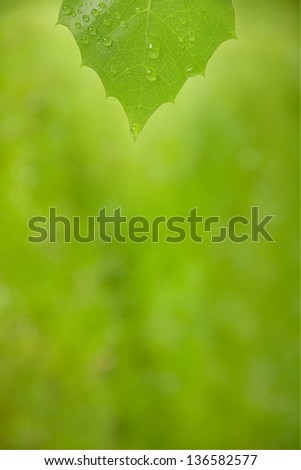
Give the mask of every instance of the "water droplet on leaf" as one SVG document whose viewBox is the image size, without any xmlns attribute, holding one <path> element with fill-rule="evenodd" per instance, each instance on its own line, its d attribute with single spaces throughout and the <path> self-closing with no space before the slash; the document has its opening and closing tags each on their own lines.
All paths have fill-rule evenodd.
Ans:
<svg viewBox="0 0 301 470">
<path fill-rule="evenodd" d="M 191 66 L 187 68 L 186 72 L 190 75 L 194 75 L 196 73 L 194 68 L 195 67 Z"/>
<path fill-rule="evenodd" d="M 90 40 L 89 41 L 89 37 L 85 35 L 84 34 L 81 38 L 81 39 L 83 43 L 84 44 L 88 45 Z"/>
<path fill-rule="evenodd" d="M 111 46 L 113 42 L 111 38 L 107 37 L 106 36 L 103 40 L 103 43 L 105 47 L 109 47 Z"/>
<path fill-rule="evenodd" d="M 95 36 L 97 31 L 96 30 L 94 27 L 89 27 L 88 29 L 89 33 L 91 36 Z"/>
<path fill-rule="evenodd" d="M 72 7 L 68 5 L 64 5 L 66 6 L 63 6 L 62 11 L 64 15 L 69 16 L 71 15 L 72 11 Z"/>
<path fill-rule="evenodd" d="M 153 82 L 155 82 L 157 79 L 157 75 L 158 77 L 157 71 L 153 68 L 149 67 L 145 69 L 145 75 L 148 81 Z"/>
<path fill-rule="evenodd" d="M 150 42 L 148 48 L 148 54 L 149 58 L 154 60 L 158 58 L 160 54 L 160 46 L 154 42 Z"/>
<path fill-rule="evenodd" d="M 135 123 L 131 126 L 130 131 L 134 138 L 136 138 L 140 132 L 141 130 L 141 126 L 137 123 Z"/>
</svg>

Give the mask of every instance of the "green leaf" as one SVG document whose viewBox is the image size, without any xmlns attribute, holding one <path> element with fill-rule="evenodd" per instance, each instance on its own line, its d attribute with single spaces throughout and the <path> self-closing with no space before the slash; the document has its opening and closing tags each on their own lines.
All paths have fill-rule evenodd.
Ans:
<svg viewBox="0 0 301 470">
<path fill-rule="evenodd" d="M 116 97 L 122 104 L 128 117 L 132 134 L 135 138 L 143 128 L 149 118 L 161 104 L 174 101 L 180 89 L 189 77 L 204 73 L 206 65 L 215 50 L 222 42 L 235 37 L 234 13 L 231 0 L 102 0 L 64 0 L 60 11 L 59 22 L 69 28 L 76 40 L 81 52 L 83 63 L 95 70 L 103 82 L 107 95 Z"/>
</svg>

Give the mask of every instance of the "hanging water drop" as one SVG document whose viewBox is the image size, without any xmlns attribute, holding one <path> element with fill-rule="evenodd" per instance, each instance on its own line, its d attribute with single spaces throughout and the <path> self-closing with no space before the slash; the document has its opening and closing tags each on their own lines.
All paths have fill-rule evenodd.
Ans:
<svg viewBox="0 0 301 470">
<path fill-rule="evenodd" d="M 85 22 L 89 22 L 90 18 L 88 15 L 84 15 L 83 17 L 83 21 Z"/>
<path fill-rule="evenodd" d="M 92 9 L 91 12 L 92 16 L 97 17 L 99 15 L 99 11 L 96 9 Z"/>
<path fill-rule="evenodd" d="M 136 138 L 140 132 L 141 130 L 141 126 L 137 123 L 133 123 L 132 127 L 131 125 L 130 131 L 134 138 Z"/>
</svg>

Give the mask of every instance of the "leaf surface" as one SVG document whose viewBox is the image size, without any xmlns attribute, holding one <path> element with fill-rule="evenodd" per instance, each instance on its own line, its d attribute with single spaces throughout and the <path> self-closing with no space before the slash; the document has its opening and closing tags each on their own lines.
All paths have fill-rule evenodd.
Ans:
<svg viewBox="0 0 301 470">
<path fill-rule="evenodd" d="M 59 15 L 59 23 L 68 27 L 75 38 L 81 52 L 83 64 L 95 70 L 103 82 L 107 96 L 114 96 L 121 102 L 129 119 L 131 132 L 136 139 L 150 117 L 159 106 L 167 102 L 174 102 L 179 91 L 188 78 L 205 72 L 206 64 L 218 46 L 225 41 L 235 37 L 235 27 L 234 12 L 231 0 L 102 0 L 64 0 Z"/>
</svg>

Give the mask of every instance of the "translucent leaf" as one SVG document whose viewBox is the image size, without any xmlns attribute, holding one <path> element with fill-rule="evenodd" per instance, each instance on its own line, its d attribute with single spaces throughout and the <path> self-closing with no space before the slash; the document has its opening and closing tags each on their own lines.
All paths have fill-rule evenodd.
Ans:
<svg viewBox="0 0 301 470">
<path fill-rule="evenodd" d="M 103 82 L 107 95 L 116 97 L 122 104 L 129 120 L 132 134 L 135 138 L 143 128 L 150 117 L 161 104 L 174 101 L 179 91 L 188 78 L 204 73 L 206 65 L 215 50 L 222 42 L 235 37 L 235 26 L 234 13 L 231 0 L 102 0 L 64 0 L 60 11 L 59 22 L 69 28 L 76 40 L 81 52 L 83 63 L 95 70 Z"/>
</svg>

